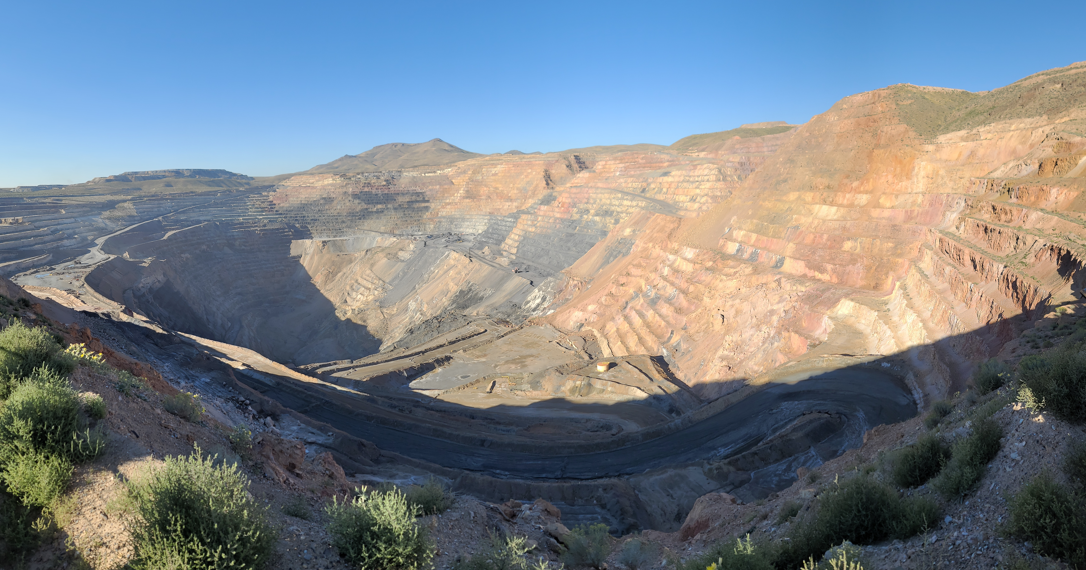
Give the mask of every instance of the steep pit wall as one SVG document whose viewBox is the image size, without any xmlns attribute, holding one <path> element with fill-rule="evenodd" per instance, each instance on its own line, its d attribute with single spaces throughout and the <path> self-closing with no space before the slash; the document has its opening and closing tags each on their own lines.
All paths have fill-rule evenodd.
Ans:
<svg viewBox="0 0 1086 570">
<path fill-rule="evenodd" d="M 461 162 L 446 168 L 385 173 L 298 176 L 283 182 L 259 209 L 309 229 L 315 238 L 349 237 L 363 230 L 402 235 L 462 235 L 468 241 L 463 249 L 501 264 L 530 270 L 546 278 L 573 264 L 616 225 L 638 212 L 651 211 L 675 217 L 694 216 L 726 198 L 789 134 L 768 136 L 774 141 L 718 151 L 716 159 L 669 151 L 605 153 L 594 151 L 515 156 L 488 156 Z"/>
<path fill-rule="evenodd" d="M 298 232 L 284 227 L 259 228 L 239 227 L 232 224 L 208 223 L 170 232 L 165 237 L 125 248 L 125 253 L 95 268 L 85 277 L 86 284 L 104 296 L 146 316 L 171 329 L 254 349 L 277 361 L 298 363 L 339 358 L 376 351 L 380 342 L 362 326 L 336 317 L 336 307 L 312 284 L 309 275 L 289 251 Z"/>
<path fill-rule="evenodd" d="M 615 355 L 664 353 L 676 374 L 705 397 L 726 393 L 789 362 L 835 354 L 906 354 L 917 372 L 917 392 L 933 398 L 964 387 L 975 361 L 998 354 L 1006 343 L 1056 305 L 1078 301 L 1086 239 L 1086 201 L 1079 198 L 1086 181 L 1064 160 L 1059 170 L 1050 157 L 1076 154 L 1086 140 L 1063 130 L 1069 120 L 1082 122 L 1086 111 L 1072 107 L 1059 116 L 1025 114 L 1002 109 L 1006 119 L 956 132 L 923 129 L 911 104 L 933 89 L 896 86 L 849 97 L 801 127 L 727 198 L 696 218 L 639 217 L 617 228 L 568 270 L 548 321 L 559 328 L 595 330 Z M 629 253 L 608 259 L 604 252 L 621 249 Z M 1066 73 L 1086 74 L 1081 64 Z"/>
</svg>

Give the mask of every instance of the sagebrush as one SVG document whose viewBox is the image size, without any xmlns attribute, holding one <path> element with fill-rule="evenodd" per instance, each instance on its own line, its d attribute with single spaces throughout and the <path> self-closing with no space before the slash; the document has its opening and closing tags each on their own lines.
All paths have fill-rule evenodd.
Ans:
<svg viewBox="0 0 1086 570">
<path fill-rule="evenodd" d="M 409 486 L 405 492 L 408 503 L 417 507 L 420 515 L 431 515 L 443 513 L 450 508 L 455 501 L 455 497 L 449 489 L 434 477 L 430 477 L 422 486 Z"/>
<path fill-rule="evenodd" d="M 720 543 L 704 553 L 680 565 L 680 570 L 774 570 L 774 552 L 769 546 L 753 543 L 748 535 L 745 539 L 737 539 Z"/>
<path fill-rule="evenodd" d="M 1018 367 L 1018 375 L 1029 391 L 1028 395 L 1034 404 L 1052 412 L 1055 416 L 1072 423 L 1086 423 L 1086 352 L 1082 343 L 1070 343 L 1044 354 L 1027 356 L 1020 361 Z"/>
<path fill-rule="evenodd" d="M 1032 543 L 1034 550 L 1041 554 L 1058 558 L 1077 568 L 1086 568 L 1086 502 L 1080 493 L 1076 493 L 1055 481 L 1051 474 L 1044 472 L 1026 485 L 1010 502 L 1007 529 L 1010 533 Z"/>
<path fill-rule="evenodd" d="M 453 566 L 454 570 L 547 570 L 550 566 L 546 559 L 542 557 L 531 559 L 527 555 L 533 548 L 526 537 L 513 535 L 503 538 L 492 532 L 490 536 L 490 543 L 488 548 L 481 552 L 465 559 L 460 560 Z"/>
<path fill-rule="evenodd" d="M 897 453 L 894 463 L 892 474 L 895 484 L 902 487 L 916 487 L 922 485 L 939 473 L 952 454 L 950 448 L 939 436 L 929 434 L 919 438 L 916 443 L 901 450 Z"/>
<path fill-rule="evenodd" d="M 163 399 L 163 406 L 168 412 L 191 422 L 197 422 L 206 410 L 200 401 L 199 395 L 186 392 L 180 392 Z"/>
<path fill-rule="evenodd" d="M 953 404 L 946 401 L 937 401 L 932 406 L 931 410 L 924 420 L 925 426 L 929 429 L 935 429 L 943 419 L 953 411 Z"/>
<path fill-rule="evenodd" d="M 939 516 L 939 507 L 927 498 L 902 498 L 896 490 L 867 476 L 858 476 L 843 483 L 820 498 L 812 516 L 796 525 L 776 556 L 776 567 L 796 568 L 812 557 L 821 557 L 826 550 L 845 541 L 860 544 L 871 544 L 891 538 L 907 538 L 936 527 Z"/>
<path fill-rule="evenodd" d="M 599 568 L 610 554 L 611 548 L 609 530 L 606 524 L 597 523 L 590 525 L 578 525 L 562 538 L 566 548 L 562 555 L 562 559 L 568 566 Z"/>
<path fill-rule="evenodd" d="M 334 501 L 327 509 L 330 520 L 329 529 L 333 537 L 333 544 L 344 558 L 362 570 L 379 570 L 390 569 L 413 570 L 428 567 L 434 553 L 426 531 L 416 523 L 417 507 L 409 504 L 404 494 L 396 489 L 360 494 L 350 501 L 344 502 Z"/>
<path fill-rule="evenodd" d="M 973 379 L 975 388 L 981 395 L 985 395 L 1002 387 L 1006 381 L 1010 376 L 1010 372 L 1004 364 L 995 360 L 988 360 L 980 365 L 974 375 Z"/>
<path fill-rule="evenodd" d="M 215 465 L 214 457 L 203 457 L 198 448 L 193 454 L 183 457 L 167 457 L 163 466 L 128 485 L 128 494 L 134 510 L 132 535 L 135 552 L 132 567 L 138 569 L 179 568 L 222 568 L 257 569 L 265 567 L 274 552 L 277 534 L 268 522 L 266 510 L 256 502 L 249 492 L 249 481 L 234 465 Z"/>
<path fill-rule="evenodd" d="M 976 423 L 970 435 L 956 442 L 952 448 L 951 458 L 931 485 L 947 498 L 956 498 L 966 495 L 974 489 L 986 472 L 988 463 L 997 455 L 1001 447 L 1002 428 L 990 418 Z"/>
<path fill-rule="evenodd" d="M 63 353 L 63 349 L 53 336 L 43 328 L 25 326 L 20 320 L 16 320 L 0 332 L 0 401 L 7 399 L 22 379 L 32 376 L 37 368 L 43 368 L 65 378 L 75 367 L 74 361 Z"/>
<path fill-rule="evenodd" d="M 659 548 L 657 545 L 635 538 L 625 541 L 618 556 L 618 561 L 630 570 L 639 570 L 642 568 L 646 568 L 659 557 Z"/>
</svg>

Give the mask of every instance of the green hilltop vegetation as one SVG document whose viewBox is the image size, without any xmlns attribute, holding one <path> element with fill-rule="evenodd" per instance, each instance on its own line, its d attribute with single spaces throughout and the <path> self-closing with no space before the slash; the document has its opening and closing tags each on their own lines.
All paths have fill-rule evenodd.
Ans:
<svg viewBox="0 0 1086 570">
<path fill-rule="evenodd" d="M 1086 61 L 1066 67 L 1034 74 L 1010 85 L 986 92 L 975 93 L 959 90 L 925 87 L 903 84 L 889 87 L 896 103 L 898 113 L 902 120 L 923 138 L 934 138 L 941 135 L 1003 121 L 1047 115 L 1058 115 L 1078 106 L 1086 96 Z M 1062 129 L 1080 135 L 1086 132 L 1086 120 L 1079 119 L 1066 122 Z"/>
</svg>

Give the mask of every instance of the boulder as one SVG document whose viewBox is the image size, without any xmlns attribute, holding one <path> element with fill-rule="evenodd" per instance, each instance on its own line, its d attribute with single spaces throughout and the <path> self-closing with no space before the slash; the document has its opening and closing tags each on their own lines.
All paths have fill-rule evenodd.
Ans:
<svg viewBox="0 0 1086 570">
<path fill-rule="evenodd" d="M 680 539 L 685 541 L 720 523 L 732 517 L 739 500 L 727 493 L 709 493 L 697 499 L 680 530 Z"/>
<path fill-rule="evenodd" d="M 561 511 L 551 503 L 541 498 L 540 498 L 533 502 L 533 507 L 539 510 L 548 516 L 553 517 L 557 521 L 561 521 Z"/>
<path fill-rule="evenodd" d="M 564 537 L 570 533 L 569 529 L 561 523 L 556 522 L 547 525 L 545 528 L 546 533 L 560 542 L 563 542 Z"/>
</svg>

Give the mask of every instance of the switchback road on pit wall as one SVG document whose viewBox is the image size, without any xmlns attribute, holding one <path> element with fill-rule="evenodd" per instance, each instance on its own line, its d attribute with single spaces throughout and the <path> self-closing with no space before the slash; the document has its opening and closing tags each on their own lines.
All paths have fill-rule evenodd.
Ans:
<svg viewBox="0 0 1086 570">
<path fill-rule="evenodd" d="M 850 367 L 821 374 L 794 384 L 773 384 L 726 408 L 714 416 L 654 439 L 610 450 L 572 455 L 554 455 L 502 450 L 450 441 L 370 422 L 348 407 L 332 401 L 314 402 L 319 396 L 290 385 L 293 381 L 283 379 L 271 385 L 256 379 L 248 384 L 282 405 L 358 438 L 371 442 L 381 449 L 450 468 L 486 473 L 497 477 L 521 479 L 565 479 L 586 480 L 632 474 L 710 459 L 725 459 L 751 449 L 807 412 L 837 413 L 845 418 L 846 426 L 820 447 L 830 446 L 838 454 L 849 448 L 860 446 L 865 431 L 879 424 L 900 422 L 914 416 L 918 411 L 907 387 L 891 375 L 868 367 Z"/>
</svg>

